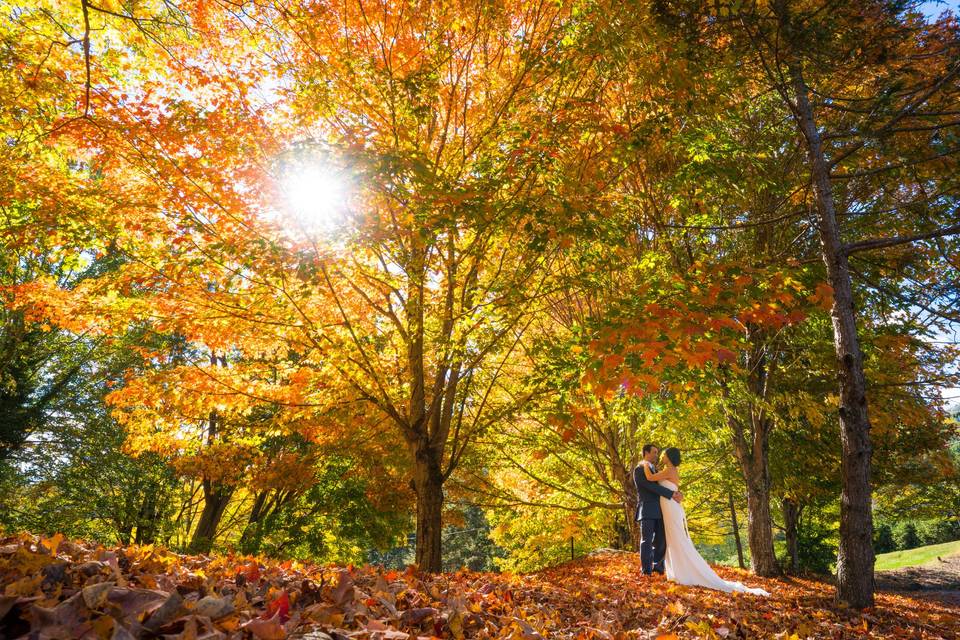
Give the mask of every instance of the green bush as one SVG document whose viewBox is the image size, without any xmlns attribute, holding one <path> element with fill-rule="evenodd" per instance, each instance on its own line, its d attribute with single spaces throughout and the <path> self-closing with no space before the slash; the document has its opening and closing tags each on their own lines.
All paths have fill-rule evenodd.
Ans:
<svg viewBox="0 0 960 640">
<path fill-rule="evenodd" d="M 906 550 L 924 546 L 918 534 L 916 526 L 913 522 L 906 522 L 898 525 L 894 533 L 895 538 L 898 550 Z"/>
<path fill-rule="evenodd" d="M 930 520 L 920 523 L 917 528 L 917 532 L 923 545 L 929 545 L 940 544 L 960 539 L 960 521 L 956 520 Z"/>
<path fill-rule="evenodd" d="M 881 523 L 874 530 L 874 549 L 876 553 L 885 553 L 893 551 L 897 549 L 897 544 L 894 538 L 893 529 L 888 523 Z"/>
<path fill-rule="evenodd" d="M 836 560 L 837 546 L 832 540 L 833 536 L 828 530 L 816 527 L 804 527 L 799 531 L 798 540 L 798 557 L 801 571 L 819 574 L 831 574 L 833 564 Z"/>
</svg>

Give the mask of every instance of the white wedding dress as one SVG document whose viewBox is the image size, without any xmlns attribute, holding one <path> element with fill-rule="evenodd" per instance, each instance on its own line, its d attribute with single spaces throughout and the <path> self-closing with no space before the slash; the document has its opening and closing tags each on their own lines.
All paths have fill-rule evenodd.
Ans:
<svg viewBox="0 0 960 640">
<path fill-rule="evenodd" d="M 750 588 L 738 582 L 726 581 L 719 577 L 700 555 L 693 544 L 687 529 L 685 512 L 682 505 L 674 500 L 661 497 L 660 501 L 666 540 L 665 573 L 668 579 L 682 585 L 706 587 L 727 592 L 738 591 L 763 596 L 769 596 L 768 592 L 759 588 Z M 674 483 L 662 479 L 659 484 L 673 491 L 679 489 Z"/>
</svg>

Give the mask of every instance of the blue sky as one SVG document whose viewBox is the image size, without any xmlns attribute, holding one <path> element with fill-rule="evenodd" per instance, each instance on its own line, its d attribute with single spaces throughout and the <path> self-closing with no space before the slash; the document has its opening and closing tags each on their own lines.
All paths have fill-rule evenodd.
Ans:
<svg viewBox="0 0 960 640">
<path fill-rule="evenodd" d="M 949 10 L 956 14 L 960 14 L 960 0 L 942 0 L 938 1 L 932 0 L 922 3 L 921 8 L 928 19 L 936 19 L 944 10 Z M 946 388 L 941 391 L 943 396 L 947 401 L 948 406 L 960 406 L 960 388 Z M 956 342 L 960 341 L 960 329 L 955 327 L 950 331 L 944 332 L 933 339 L 952 342 Z"/>
<path fill-rule="evenodd" d="M 921 9 L 928 18 L 937 18 L 944 10 L 949 9 L 958 14 L 958 7 L 960 7 L 960 0 L 952 0 L 932 1 L 922 2 Z"/>
</svg>

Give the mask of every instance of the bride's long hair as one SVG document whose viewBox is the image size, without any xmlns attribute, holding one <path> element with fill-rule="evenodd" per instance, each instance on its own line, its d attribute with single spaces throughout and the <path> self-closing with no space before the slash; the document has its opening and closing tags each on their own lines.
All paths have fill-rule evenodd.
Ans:
<svg viewBox="0 0 960 640">
<path fill-rule="evenodd" d="M 669 447 L 663 453 L 673 466 L 679 467 L 681 463 L 681 453 L 679 449 L 675 447 Z"/>
</svg>

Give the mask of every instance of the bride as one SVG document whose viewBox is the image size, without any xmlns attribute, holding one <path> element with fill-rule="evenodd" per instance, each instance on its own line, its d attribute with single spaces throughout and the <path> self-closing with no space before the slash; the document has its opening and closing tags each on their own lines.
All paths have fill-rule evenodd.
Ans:
<svg viewBox="0 0 960 640">
<path fill-rule="evenodd" d="M 694 546 L 687 530 L 684 507 L 678 502 L 661 497 L 660 499 L 666 542 L 665 571 L 668 579 L 683 585 L 700 586 L 727 592 L 738 591 L 769 597 L 769 592 L 759 588 L 750 588 L 738 582 L 725 581 L 717 575 L 701 556 Z M 650 463 L 643 461 L 644 475 L 650 482 L 657 481 L 662 486 L 674 491 L 679 489 L 679 474 L 678 470 L 681 460 L 680 450 L 672 447 L 666 449 L 664 453 L 667 461 L 663 470 L 656 473 L 652 471 Z"/>
</svg>

